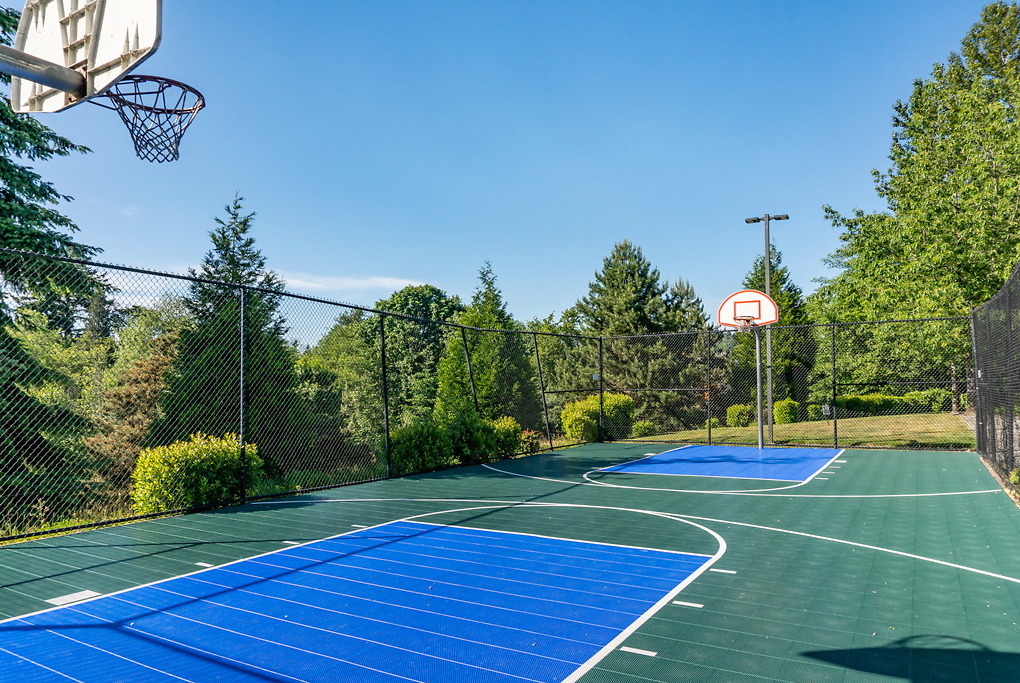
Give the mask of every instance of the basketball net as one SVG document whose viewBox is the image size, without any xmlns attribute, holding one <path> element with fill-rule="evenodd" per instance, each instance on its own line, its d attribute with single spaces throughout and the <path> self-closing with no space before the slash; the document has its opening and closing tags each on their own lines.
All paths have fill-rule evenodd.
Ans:
<svg viewBox="0 0 1020 683">
<path fill-rule="evenodd" d="M 752 331 L 757 327 L 758 327 L 754 321 L 756 319 L 752 316 L 736 316 L 734 319 L 737 324 L 737 328 L 738 332 L 748 332 Z"/>
<path fill-rule="evenodd" d="M 125 77 L 92 102 L 106 108 L 116 110 L 129 130 L 133 140 L 136 153 L 140 158 L 155 162 L 173 161 L 178 159 L 180 140 L 195 116 L 205 105 L 203 94 L 190 86 L 168 78 L 148 76 L 132 75 Z"/>
</svg>

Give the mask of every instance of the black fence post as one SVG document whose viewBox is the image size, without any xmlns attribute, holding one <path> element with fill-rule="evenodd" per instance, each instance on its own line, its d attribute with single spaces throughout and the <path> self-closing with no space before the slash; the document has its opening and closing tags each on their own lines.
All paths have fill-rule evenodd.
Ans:
<svg viewBox="0 0 1020 683">
<path fill-rule="evenodd" d="M 838 434 L 837 381 L 837 375 L 836 334 L 837 326 L 834 322 L 830 323 L 831 329 L 831 380 L 832 402 L 831 407 L 833 423 L 833 447 L 838 449 Z"/>
<path fill-rule="evenodd" d="M 599 368 L 598 366 L 599 411 L 598 438 L 599 442 L 605 441 L 606 434 L 604 424 L 604 358 L 603 337 L 599 336 Z"/>
<path fill-rule="evenodd" d="M 978 362 L 977 340 L 976 331 L 977 323 L 976 310 L 972 308 L 970 317 L 971 329 L 971 338 L 973 390 L 973 409 L 975 417 L 975 426 L 977 450 L 980 455 L 986 456 L 987 452 L 984 435 L 983 422 L 984 418 L 981 401 L 981 369 Z"/>
<path fill-rule="evenodd" d="M 387 473 L 388 478 L 393 476 L 392 471 L 389 417 L 388 400 L 388 388 L 386 354 L 385 314 L 380 312 L 379 316 L 380 352 L 382 393 L 384 429 L 384 444 Z"/>
<path fill-rule="evenodd" d="M 240 450 L 239 454 L 240 474 L 240 500 L 246 503 L 248 488 L 248 466 L 246 452 L 246 404 L 247 400 L 246 387 L 246 347 L 247 343 L 246 326 L 246 288 L 241 286 L 239 292 L 239 346 L 239 434 Z"/>
<path fill-rule="evenodd" d="M 542 371 L 541 360 L 537 338 L 537 334 L 533 332 L 532 334 L 535 350 L 536 364 L 540 386 L 547 438 L 550 446 L 550 450 L 555 450 L 551 433 L 551 426 L 550 422 L 543 375 Z"/>
<path fill-rule="evenodd" d="M 481 412 L 479 406 L 473 374 L 469 349 L 466 334 L 466 329 L 462 326 L 460 330 L 462 338 L 462 344 L 465 357 L 471 391 L 474 405 L 476 411 L 480 416 Z"/>
</svg>

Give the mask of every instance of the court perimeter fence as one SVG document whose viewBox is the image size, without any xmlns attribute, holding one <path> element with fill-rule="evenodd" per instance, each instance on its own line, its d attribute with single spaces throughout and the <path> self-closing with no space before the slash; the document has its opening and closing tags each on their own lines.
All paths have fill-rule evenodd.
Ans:
<svg viewBox="0 0 1020 683">
<path fill-rule="evenodd" d="M 974 309 L 972 314 L 974 335 L 976 413 L 978 450 L 996 473 L 1016 494 L 1020 494 L 1020 457 L 1017 452 L 1020 412 L 1020 264 L 1018 264 L 1003 287 L 984 304 Z"/>
<path fill-rule="evenodd" d="M 0 248 L 0 271 L 12 276 L 0 284 L 0 541 L 199 508 L 170 488 L 144 502 L 135 493 L 141 454 L 164 448 L 164 460 L 183 465 L 198 434 L 232 441 L 238 487 L 226 493 L 232 502 L 363 482 L 600 440 L 757 445 L 754 334 L 712 329 L 660 335 L 605 337 L 557 333 L 537 323 L 514 330 L 483 329 L 350 305 L 243 282 L 225 282 Z M 771 327 L 771 372 L 762 376 L 772 398 L 763 430 L 769 444 L 963 450 L 974 449 L 974 433 L 966 420 L 972 406 L 972 338 L 969 318 Z M 471 414 L 501 425 L 502 442 L 481 458 L 462 442 L 472 438 Z M 444 460 L 426 457 L 435 447 L 423 434 L 455 444 Z"/>
</svg>

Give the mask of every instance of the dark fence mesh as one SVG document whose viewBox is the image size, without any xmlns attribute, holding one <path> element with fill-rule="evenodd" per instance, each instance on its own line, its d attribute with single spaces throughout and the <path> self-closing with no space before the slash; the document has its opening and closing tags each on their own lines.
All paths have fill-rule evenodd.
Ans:
<svg viewBox="0 0 1020 683">
<path fill-rule="evenodd" d="M 1016 438 L 1020 413 L 1020 266 L 1018 266 L 1003 287 L 985 303 L 973 311 L 973 341 L 975 357 L 975 397 L 977 421 L 978 450 L 999 476 L 1011 486 L 1015 492 L 1020 493 L 1020 456 L 1017 452 Z"/>
<path fill-rule="evenodd" d="M 758 331 L 762 364 L 763 440 L 764 444 L 954 450 L 975 448 L 972 411 L 967 409 L 972 367 L 968 320 L 960 318 L 851 324 L 774 327 Z M 630 434 L 622 436 L 620 426 L 608 424 L 609 437 L 671 442 L 757 444 L 757 368 L 754 332 L 709 331 L 692 333 L 604 339 L 606 390 L 631 397 L 635 409 Z"/>
<path fill-rule="evenodd" d="M 601 338 L 518 330 L 485 330 L 377 311 L 261 288 L 78 261 L 56 259 L 0 249 L 6 281 L 0 281 L 0 535 L 10 537 L 249 498 L 353 483 L 597 440 L 755 444 L 757 402 L 754 334 L 715 330 L 648 336 Z M 764 374 L 767 443 L 950 449 L 974 447 L 969 426 L 970 334 L 966 319 L 773 328 L 761 336 L 763 355 L 771 349 L 771 383 Z M 1013 388 L 1012 317 L 991 304 L 976 314 L 982 373 L 982 442 L 1005 475 L 1016 469 L 1012 432 Z M 165 469 L 176 474 L 144 485 Z M 230 474 L 217 482 L 213 470 Z"/>
</svg>

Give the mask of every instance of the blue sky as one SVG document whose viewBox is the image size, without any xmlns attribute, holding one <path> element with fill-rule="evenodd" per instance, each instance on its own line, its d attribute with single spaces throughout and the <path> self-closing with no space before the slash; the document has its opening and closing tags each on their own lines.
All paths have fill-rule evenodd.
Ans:
<svg viewBox="0 0 1020 683">
<path fill-rule="evenodd" d="M 630 238 L 670 281 L 682 276 L 693 284 L 710 314 L 740 283 L 763 248 L 761 225 L 745 225 L 744 217 L 788 212 L 792 220 L 773 224 L 773 237 L 796 283 L 810 293 L 817 277 L 831 275 L 822 260 L 838 247 L 837 232 L 822 216 L 825 203 L 843 212 L 884 209 L 874 192 L 870 169 L 887 169 L 893 102 L 909 96 L 912 83 L 955 50 L 985 3 L 968 0 L 749 1 L 313 0 L 299 4 L 256 0 L 164 0 L 163 46 L 137 72 L 173 77 L 201 89 L 208 103 L 182 142 L 180 162 L 155 165 L 135 158 L 127 132 L 114 113 L 88 104 L 39 118 L 94 153 L 36 164 L 38 172 L 75 200 L 61 208 L 80 225 L 79 240 L 103 248 L 105 261 L 179 272 L 198 263 L 209 246 L 208 233 L 236 192 L 257 215 L 253 234 L 270 265 L 294 291 L 369 306 L 404 284 L 426 282 L 468 298 L 484 261 L 491 262 L 511 312 L 521 320 L 559 313 L 579 299 L 615 243 Z"/>
</svg>

